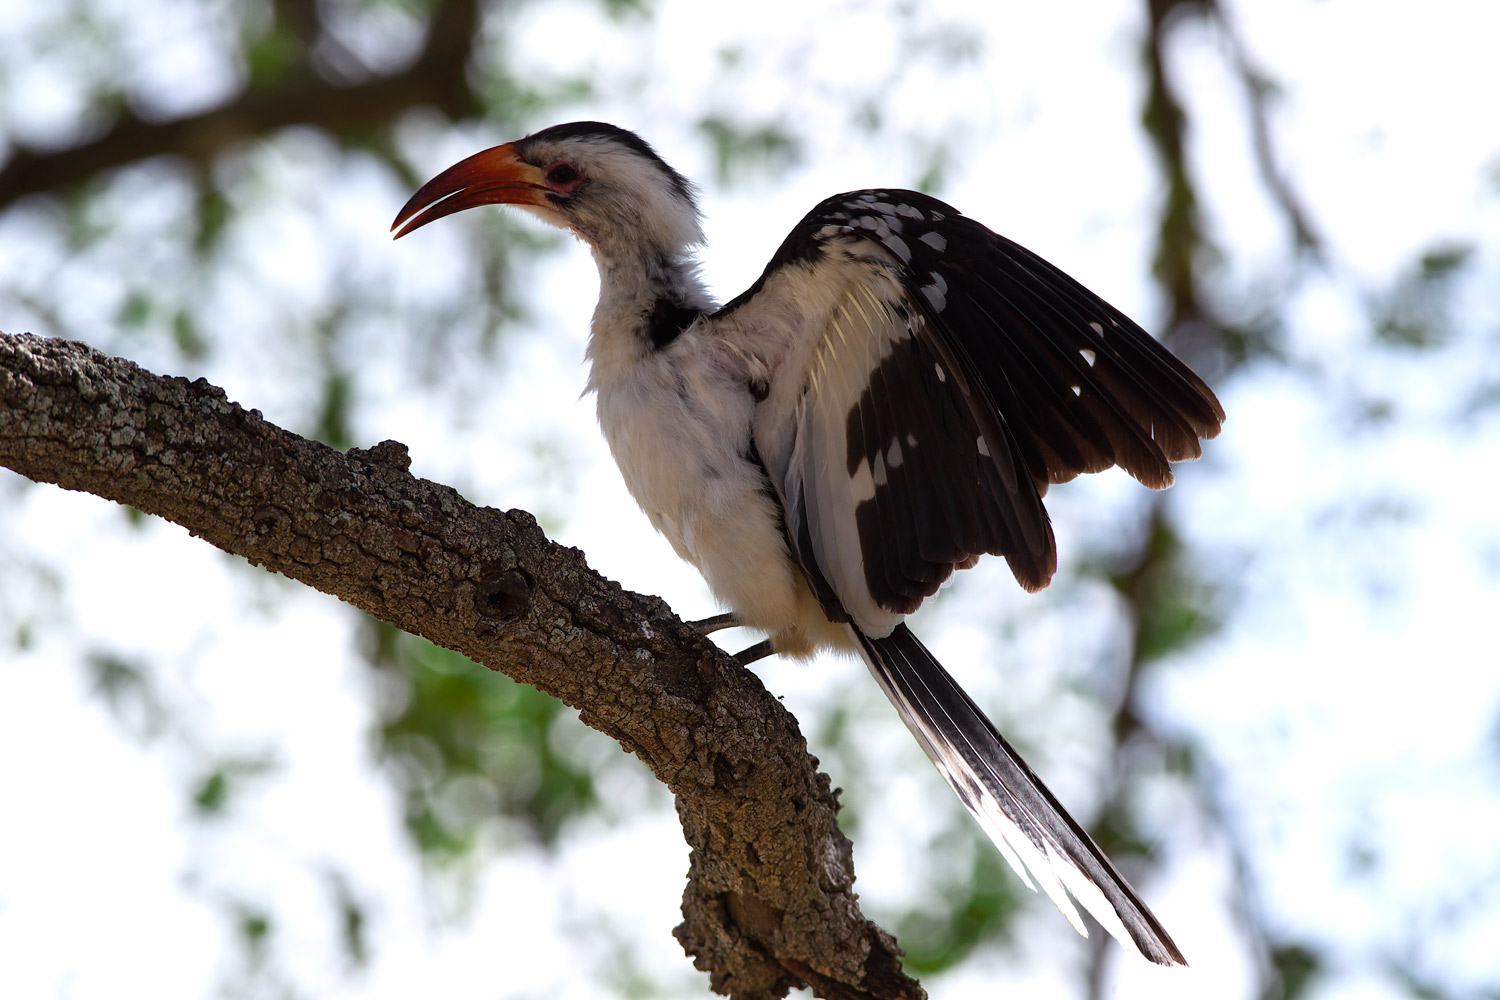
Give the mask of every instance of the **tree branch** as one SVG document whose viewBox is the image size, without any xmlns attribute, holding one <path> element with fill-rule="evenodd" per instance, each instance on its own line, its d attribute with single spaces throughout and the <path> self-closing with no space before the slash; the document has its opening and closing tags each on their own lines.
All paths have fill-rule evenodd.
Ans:
<svg viewBox="0 0 1500 1000">
<path fill-rule="evenodd" d="M 288 432 L 235 404 L 208 382 L 162 377 L 81 344 L 25 335 L 0 335 L 0 463 L 32 479 L 97 494 L 173 521 L 227 552 L 299 581 L 559 698 L 580 711 L 581 719 L 635 753 L 672 792 L 692 858 L 677 937 L 720 994 L 761 1000 L 807 983 L 822 997 L 918 998 L 922 989 L 901 971 L 895 940 L 861 915 L 853 891 L 852 847 L 836 826 L 837 801 L 792 718 L 753 675 L 680 622 L 660 599 L 631 594 L 589 569 L 581 552 L 548 541 L 528 513 L 474 507 L 451 488 L 411 477 L 406 447 L 392 441 L 345 454 Z"/>
</svg>

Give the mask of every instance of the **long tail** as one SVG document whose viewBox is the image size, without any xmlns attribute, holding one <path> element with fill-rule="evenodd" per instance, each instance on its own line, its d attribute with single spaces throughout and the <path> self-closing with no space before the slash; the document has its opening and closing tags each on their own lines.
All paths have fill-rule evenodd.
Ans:
<svg viewBox="0 0 1500 1000">
<path fill-rule="evenodd" d="M 1027 886 L 1040 886 L 1081 934 L 1088 935 L 1069 894 L 1115 937 L 1158 965 L 1188 964 L 1166 931 L 1093 840 L 1069 815 L 983 713 L 903 623 L 884 638 L 870 638 L 851 626 L 870 670 L 924 750 Z"/>
</svg>

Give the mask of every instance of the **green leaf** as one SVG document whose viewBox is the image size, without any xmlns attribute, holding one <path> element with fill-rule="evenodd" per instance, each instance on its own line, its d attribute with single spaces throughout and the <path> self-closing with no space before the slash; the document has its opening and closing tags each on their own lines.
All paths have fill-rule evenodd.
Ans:
<svg viewBox="0 0 1500 1000">
<path fill-rule="evenodd" d="M 488 670 L 459 655 L 403 633 L 380 637 L 375 662 L 387 687 L 386 710 L 379 732 L 380 752 L 404 798 L 408 831 L 425 859 L 445 865 L 469 856 L 481 841 L 481 834 L 503 818 L 541 844 L 553 844 L 570 821 L 595 809 L 598 803 L 591 770 L 558 753 L 561 731 L 566 730 L 566 744 L 603 737 L 588 730 L 556 699 Z"/>
<path fill-rule="evenodd" d="M 1293 1000 L 1306 995 L 1321 973 L 1322 965 L 1319 955 L 1299 945 L 1283 945 L 1272 948 L 1269 957 L 1278 982 L 1269 989 L 1267 1000 Z"/>
<path fill-rule="evenodd" d="M 1423 252 L 1389 292 L 1374 304 L 1373 331 L 1377 340 L 1393 345 L 1416 349 L 1432 348 L 1446 343 L 1453 334 L 1452 305 L 1456 285 L 1473 258 L 1474 248 L 1472 244 L 1442 243 Z"/>
<path fill-rule="evenodd" d="M 1023 904 L 1012 872 L 1004 866 L 1000 855 L 985 841 L 975 850 L 973 867 L 961 877 L 937 888 L 930 895 L 935 904 L 904 915 L 897 922 L 897 937 L 906 953 L 902 964 L 909 974 L 922 976 L 944 971 L 963 961 L 981 944 L 1008 939 L 1010 926 Z"/>
<path fill-rule="evenodd" d="M 228 810 L 232 797 L 240 793 L 252 779 L 263 776 L 272 771 L 276 765 L 269 754 L 255 756 L 239 756 L 222 758 L 196 782 L 191 798 L 195 813 L 201 818 L 216 818 L 225 814 Z"/>
<path fill-rule="evenodd" d="M 116 321 L 119 326 L 133 330 L 138 329 L 147 323 L 153 311 L 151 298 L 145 293 L 139 290 L 132 290 L 126 297 L 116 314 Z"/>
<path fill-rule="evenodd" d="M 262 908 L 241 902 L 234 910 L 235 928 L 252 967 L 258 967 L 264 963 L 274 925 L 272 916 Z"/>
</svg>

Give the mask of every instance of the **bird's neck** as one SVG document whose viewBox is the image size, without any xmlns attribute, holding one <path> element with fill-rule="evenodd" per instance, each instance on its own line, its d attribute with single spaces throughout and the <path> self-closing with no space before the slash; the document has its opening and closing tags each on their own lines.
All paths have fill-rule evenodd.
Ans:
<svg viewBox="0 0 1500 1000">
<path fill-rule="evenodd" d="M 714 303 L 699 278 L 696 258 L 685 248 L 670 250 L 643 246 L 630 253 L 614 254 L 596 244 L 594 254 L 600 276 L 600 297 L 593 317 L 587 356 L 591 364 L 589 388 L 596 391 L 613 379 L 623 377 L 648 358 L 673 342 L 679 333 L 701 315 L 714 309 Z"/>
</svg>

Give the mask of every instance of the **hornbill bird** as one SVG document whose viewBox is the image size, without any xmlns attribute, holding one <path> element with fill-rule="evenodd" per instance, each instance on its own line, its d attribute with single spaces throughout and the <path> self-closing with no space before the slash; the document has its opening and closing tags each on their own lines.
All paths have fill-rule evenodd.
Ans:
<svg viewBox="0 0 1500 1000">
<path fill-rule="evenodd" d="M 753 286 L 726 304 L 717 306 L 698 277 L 694 249 L 704 241 L 694 187 L 637 135 L 606 123 L 580 122 L 554 126 L 463 159 L 416 191 L 391 226 L 398 236 L 463 209 L 495 203 L 519 206 L 589 243 L 600 274 L 600 293 L 586 350 L 599 421 L 631 494 L 680 556 L 696 567 L 731 615 L 717 617 L 769 634 L 761 649 L 802 657 L 827 647 L 859 654 L 914 736 L 1023 881 L 1040 885 L 1079 932 L 1087 933 L 1069 894 L 1119 939 L 1160 965 L 1185 964 L 1182 954 L 1138 895 L 961 688 L 902 622 L 952 575 L 987 553 L 1003 556 L 1027 591 L 1046 586 L 1056 567 L 1055 541 L 1042 497 L 1049 485 L 1117 465 L 1153 490 L 1172 483 L 1171 462 L 1200 456 L 1200 440 L 1218 434 L 1225 412 L 1204 382 L 1135 323 L 1048 262 L 926 194 L 897 189 L 852 191 L 826 199 L 796 225 Z"/>
</svg>

